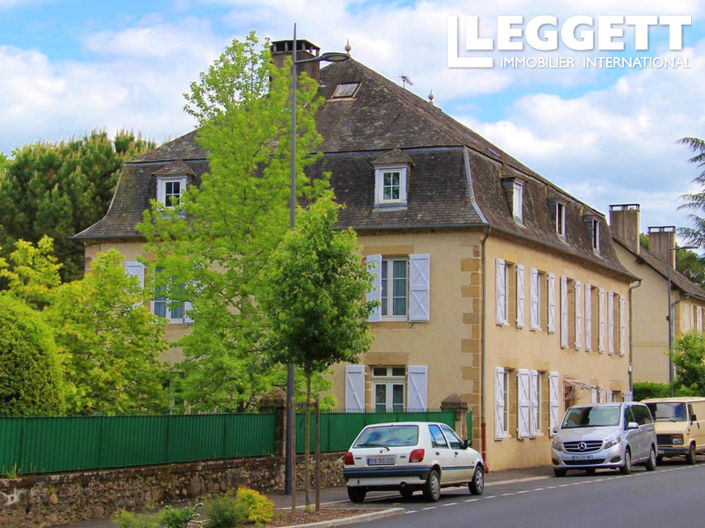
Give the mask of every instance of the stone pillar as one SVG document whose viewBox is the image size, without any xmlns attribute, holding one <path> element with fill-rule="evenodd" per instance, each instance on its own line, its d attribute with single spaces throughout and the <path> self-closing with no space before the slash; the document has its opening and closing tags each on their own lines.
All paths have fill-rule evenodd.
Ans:
<svg viewBox="0 0 705 528">
<path fill-rule="evenodd" d="M 456 393 L 452 393 L 441 402 L 441 411 L 453 411 L 455 414 L 455 421 L 454 428 L 461 438 L 468 439 L 468 433 L 466 423 L 466 417 L 468 410 L 468 404 L 459 397 Z"/>
<path fill-rule="evenodd" d="M 275 416 L 275 449 L 274 456 L 283 457 L 286 437 L 286 395 L 282 389 L 276 387 L 263 396 L 259 403 L 259 412 L 272 412 Z"/>
</svg>

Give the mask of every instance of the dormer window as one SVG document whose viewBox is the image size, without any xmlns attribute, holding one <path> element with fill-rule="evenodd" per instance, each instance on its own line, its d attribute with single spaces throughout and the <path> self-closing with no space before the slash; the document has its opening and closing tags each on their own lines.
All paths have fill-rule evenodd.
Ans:
<svg viewBox="0 0 705 528">
<path fill-rule="evenodd" d="M 588 233 L 590 237 L 592 251 L 596 254 L 600 254 L 600 226 L 599 219 L 593 216 L 586 216 L 585 219 L 586 228 L 588 229 Z"/>
<path fill-rule="evenodd" d="M 512 190 L 512 211 L 514 220 L 519 223 L 523 223 L 523 190 L 524 186 L 522 181 L 515 179 L 513 183 Z"/>
<path fill-rule="evenodd" d="M 407 167 L 377 167 L 375 170 L 375 204 L 380 205 L 398 205 L 405 206 L 407 201 Z"/>
<path fill-rule="evenodd" d="M 554 224 L 556 233 L 560 239 L 565 241 L 566 233 L 566 209 L 565 204 L 559 201 L 552 201 L 552 211 Z"/>
<path fill-rule="evenodd" d="M 164 206 L 169 208 L 176 207 L 180 204 L 182 195 L 187 185 L 187 178 L 185 176 L 176 178 L 171 177 L 167 178 L 161 177 L 157 179 L 157 201 Z"/>
</svg>

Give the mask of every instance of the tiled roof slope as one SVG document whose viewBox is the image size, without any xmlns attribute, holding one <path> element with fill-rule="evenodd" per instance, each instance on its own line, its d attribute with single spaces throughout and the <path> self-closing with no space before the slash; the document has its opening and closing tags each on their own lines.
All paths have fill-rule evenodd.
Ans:
<svg viewBox="0 0 705 528">
<path fill-rule="evenodd" d="M 474 132 L 427 102 L 352 59 L 344 62 L 330 64 L 321 70 L 321 95 L 327 100 L 316 117 L 318 129 L 324 138 L 321 148 L 324 155 L 311 169 L 313 174 L 330 171 L 332 185 L 340 202 L 346 204 L 340 215 L 341 225 L 363 229 L 407 229 L 491 225 L 493 229 L 524 238 L 612 269 L 623 275 L 631 276 L 619 263 L 609 238 L 609 228 L 603 216 L 561 190 Z M 197 184 L 207 167 L 207 152 L 195 142 L 195 130 L 126 164 L 112 204 L 105 218 L 77 235 L 78 239 L 138 237 L 135 226 L 156 191 L 154 174 L 170 162 L 181 160 L 193 170 Z M 409 162 L 407 208 L 393 210 L 374 207 L 374 165 L 387 159 Z M 524 181 L 524 226 L 513 220 L 500 179 L 516 176 Z M 566 206 L 566 238 L 563 242 L 556 234 L 548 203 L 550 198 L 559 198 Z M 599 254 L 593 253 L 583 215 L 598 218 L 602 234 Z M 359 82 L 360 86 L 353 98 L 330 99 L 337 84 Z"/>
<path fill-rule="evenodd" d="M 640 246 L 639 253 L 636 253 L 632 247 L 626 242 L 616 235 L 613 235 L 613 239 L 624 248 L 631 253 L 638 262 L 646 264 L 662 276 L 667 280 L 668 276 L 668 263 L 659 257 L 650 252 L 646 247 Z M 705 302 L 705 291 L 677 270 L 671 269 L 670 276 L 672 285 L 688 296 L 696 298 Z"/>
</svg>

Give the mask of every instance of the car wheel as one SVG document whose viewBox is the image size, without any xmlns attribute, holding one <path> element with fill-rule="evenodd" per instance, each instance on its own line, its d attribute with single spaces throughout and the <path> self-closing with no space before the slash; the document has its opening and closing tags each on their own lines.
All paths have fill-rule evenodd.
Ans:
<svg viewBox="0 0 705 528">
<path fill-rule="evenodd" d="M 658 455 L 656 459 L 657 465 L 661 465 L 663 462 L 663 457 Z"/>
<path fill-rule="evenodd" d="M 631 455 L 629 450 L 628 449 L 625 451 L 624 458 L 624 462 L 623 464 L 620 468 L 620 472 L 623 474 L 627 474 L 631 473 Z"/>
<path fill-rule="evenodd" d="M 558 468 L 553 468 L 554 475 L 557 477 L 562 477 L 566 475 L 566 469 Z"/>
<path fill-rule="evenodd" d="M 687 462 L 692 465 L 696 463 L 696 452 L 695 445 L 691 444 L 687 455 L 686 458 Z"/>
<path fill-rule="evenodd" d="M 349 498 L 352 502 L 357 503 L 362 503 L 365 498 L 367 490 L 363 487 L 348 487 L 347 489 Z"/>
<path fill-rule="evenodd" d="M 654 471 L 656 468 L 656 456 L 654 448 L 653 447 L 650 449 L 650 453 L 645 465 L 646 470 L 650 471 Z"/>
<path fill-rule="evenodd" d="M 410 488 L 406 487 L 400 489 L 400 493 L 402 497 L 403 498 L 407 500 L 411 498 L 414 492 L 414 490 Z"/>
<path fill-rule="evenodd" d="M 478 464 L 475 469 L 472 480 L 469 483 L 469 489 L 472 495 L 481 495 L 484 490 L 484 470 L 481 464 Z"/>
<path fill-rule="evenodd" d="M 434 469 L 430 473 L 426 482 L 423 489 L 423 494 L 425 499 L 432 502 L 436 502 L 440 497 L 440 479 L 438 471 Z"/>
</svg>

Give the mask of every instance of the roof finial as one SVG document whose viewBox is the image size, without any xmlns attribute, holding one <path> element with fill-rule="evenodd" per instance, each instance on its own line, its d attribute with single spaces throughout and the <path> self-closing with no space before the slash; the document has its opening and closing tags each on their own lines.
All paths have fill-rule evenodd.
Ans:
<svg viewBox="0 0 705 528">
<path fill-rule="evenodd" d="M 346 43 L 345 48 L 344 48 L 348 55 L 350 55 L 351 48 L 352 49 L 348 38 Z"/>
<path fill-rule="evenodd" d="M 434 95 L 432 89 L 431 89 L 428 96 L 429 102 L 432 106 L 434 103 L 433 104 Z"/>
</svg>

